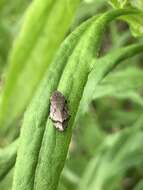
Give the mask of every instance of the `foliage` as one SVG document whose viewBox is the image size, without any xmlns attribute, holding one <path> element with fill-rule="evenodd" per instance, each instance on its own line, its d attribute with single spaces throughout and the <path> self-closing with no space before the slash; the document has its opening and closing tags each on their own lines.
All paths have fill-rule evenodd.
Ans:
<svg viewBox="0 0 143 190">
<path fill-rule="evenodd" d="M 6 83 L 3 90 L 2 95 L 2 99 L 0 109 L 0 126 L 7 125 L 11 124 L 15 118 L 20 117 L 21 113 L 25 110 L 25 107 L 29 101 L 30 98 L 34 92 L 34 90 L 40 81 L 46 69 L 52 60 L 55 52 L 64 36 L 69 24 L 70 24 L 74 11 L 79 0 L 71 1 L 67 2 L 59 1 L 55 3 L 52 1 L 47 1 L 45 0 L 41 1 L 33 1 L 27 12 L 24 17 L 24 22 L 20 33 L 14 44 L 14 48 L 12 50 L 10 54 L 9 60 L 10 64 L 7 70 L 6 79 Z M 60 23 L 61 26 L 57 29 L 57 25 Z M 9 115 L 9 119 L 4 116 Z M 15 105 L 15 97 L 17 102 Z M 68 9 L 70 4 L 70 10 Z M 66 14 L 65 9 L 67 12 Z M 58 33 L 58 35 L 55 34 Z"/>
<path fill-rule="evenodd" d="M 101 1 L 58 0 L 54 1 L 41 0 L 25 1 L 17 0 L 13 3 L 8 3 L 4 0 L 0 1 L 0 9 L 1 25 L 0 32 L 3 37 L 0 42 L 1 73 L 0 96 L 0 189 L 25 190 L 74 190 L 94 189 L 115 190 L 132 190 L 130 189 L 139 190 L 143 188 L 143 157 L 142 146 L 143 130 L 142 126 L 143 98 L 142 99 L 143 80 L 142 61 L 143 43 L 141 27 L 143 27 L 143 23 L 142 0 L 134 1 L 117 1 L 119 0 Z M 69 109 L 70 117 L 63 132 L 58 131 L 54 126 L 52 121 L 49 117 L 50 107 L 50 97 L 54 90 L 59 90 L 65 97 Z M 131 27 L 132 34 L 130 33 L 126 21 Z M 109 7 L 109 2 L 114 8 Z"/>
<path fill-rule="evenodd" d="M 142 10 L 143 12 L 143 0 L 110 0 L 111 5 L 115 8 L 135 8 L 139 11 L 141 11 L 139 15 L 129 16 L 127 16 L 123 17 L 125 21 L 126 20 L 128 22 L 131 27 L 131 28 L 133 35 L 138 36 L 143 36 L 143 21 L 142 19 L 143 15 Z"/>
</svg>

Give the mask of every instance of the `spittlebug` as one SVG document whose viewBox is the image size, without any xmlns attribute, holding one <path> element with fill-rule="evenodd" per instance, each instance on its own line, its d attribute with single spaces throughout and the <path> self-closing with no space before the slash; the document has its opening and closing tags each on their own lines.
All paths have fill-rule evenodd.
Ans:
<svg viewBox="0 0 143 190">
<path fill-rule="evenodd" d="M 67 102 L 64 96 L 61 92 L 57 91 L 54 91 L 52 94 L 51 98 L 50 99 L 51 104 L 50 107 L 50 116 L 49 116 L 52 121 L 53 121 L 54 126 L 58 129 L 60 130 L 58 131 L 64 131 L 64 130 L 66 127 L 67 121 L 69 117 L 69 112 L 67 104 Z"/>
</svg>

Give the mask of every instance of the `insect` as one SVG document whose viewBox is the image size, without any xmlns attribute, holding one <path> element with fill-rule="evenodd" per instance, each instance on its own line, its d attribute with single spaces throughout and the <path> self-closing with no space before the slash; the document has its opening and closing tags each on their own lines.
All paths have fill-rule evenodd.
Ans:
<svg viewBox="0 0 143 190">
<path fill-rule="evenodd" d="M 50 116 L 49 116 L 52 121 L 53 121 L 54 126 L 58 129 L 60 130 L 58 131 L 64 131 L 66 127 L 67 121 L 69 118 L 69 112 L 67 104 L 67 102 L 64 96 L 61 92 L 57 91 L 54 91 L 52 94 L 51 98 L 50 99 L 51 104 L 50 107 Z"/>
</svg>

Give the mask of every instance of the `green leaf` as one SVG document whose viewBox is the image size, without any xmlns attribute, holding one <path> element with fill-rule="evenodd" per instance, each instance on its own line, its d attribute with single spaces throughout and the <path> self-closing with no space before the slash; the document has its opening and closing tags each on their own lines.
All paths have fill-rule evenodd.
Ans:
<svg viewBox="0 0 143 190">
<path fill-rule="evenodd" d="M 1 148 L 0 151 L 0 181 L 6 176 L 13 167 L 15 163 L 17 154 L 18 140 L 15 141 L 7 147 L 5 148 Z"/>
<path fill-rule="evenodd" d="M 115 8 L 125 8 L 123 7 L 127 6 L 127 4 L 128 0 L 109 0 L 109 3 Z"/>
<path fill-rule="evenodd" d="M 34 92 L 48 67 L 52 60 L 59 45 L 63 39 L 68 28 L 71 22 L 76 9 L 79 3 L 79 0 L 70 1 L 64 0 L 59 0 L 55 1 L 49 0 L 37 0 L 33 1 L 26 14 L 24 18 L 24 22 L 21 30 L 14 44 L 11 52 L 9 58 L 9 65 L 8 70 L 6 74 L 6 79 L 5 84 L 2 95 L 2 99 L 0 109 L 0 127 L 11 124 L 14 120 L 22 114 L 29 102 Z"/>
<path fill-rule="evenodd" d="M 93 100 L 106 96 L 120 97 L 124 98 L 128 98 L 135 102 L 140 104 L 143 105 L 143 100 L 140 96 L 140 99 L 135 92 L 140 90 L 143 89 L 143 82 L 142 84 L 143 76 L 143 71 L 137 68 L 133 67 L 134 68 L 129 68 L 125 69 L 122 71 L 114 72 L 110 74 L 106 77 L 96 86 L 95 87 L 94 91 Z"/>
<path fill-rule="evenodd" d="M 98 152 L 89 163 L 85 171 L 78 190 L 82 190 L 86 189 L 90 190 L 97 189 L 112 190 L 117 189 L 119 190 L 126 189 L 126 187 L 124 187 L 124 178 L 129 170 L 130 169 L 135 168 L 138 170 L 143 167 L 143 154 L 142 145 L 143 131 L 139 128 L 134 127 L 129 129 L 124 130 L 117 134 L 107 137 L 100 148 Z"/>
<path fill-rule="evenodd" d="M 143 188 L 143 180 L 140 180 L 135 187 L 134 190 L 142 190 Z"/>
<path fill-rule="evenodd" d="M 136 8 L 142 11 L 143 9 L 142 10 L 143 6 L 143 0 L 109 0 L 109 3 L 115 8 L 132 8 L 130 7 L 135 8 Z"/>
<path fill-rule="evenodd" d="M 71 139 L 73 123 L 77 112 L 78 107 L 88 75 L 91 69 L 93 57 L 97 56 L 100 46 L 103 33 L 108 23 L 119 16 L 127 14 L 134 14 L 134 12 L 129 10 L 114 10 L 106 13 L 98 17 L 93 18 L 87 27 L 84 28 L 84 32 L 80 33 L 73 34 L 71 39 L 67 39 L 68 45 L 63 44 L 62 49 L 59 50 L 59 53 L 48 72 L 45 79 L 41 85 L 39 90 L 25 114 L 21 133 L 20 142 L 16 164 L 13 187 L 13 190 L 35 189 L 49 190 L 53 190 L 57 189 L 57 185 L 59 180 L 62 169 L 63 169 L 69 146 L 70 141 Z M 67 100 L 71 116 L 66 129 L 63 133 L 60 132 L 55 129 L 52 122 L 49 118 L 49 106 L 51 93 L 57 89 L 63 93 Z M 57 64 L 59 60 L 61 64 Z"/>
<path fill-rule="evenodd" d="M 1 74 L 5 66 L 6 66 L 9 49 L 11 48 L 12 44 L 12 42 L 17 34 L 18 31 L 21 24 L 23 12 L 27 7 L 30 0 L 27 0 L 23 1 L 21 0 L 9 1 L 8 4 L 6 0 L 1 0 L 0 3 L 0 74 Z"/>
<path fill-rule="evenodd" d="M 5 190 L 11 190 L 12 183 L 13 177 L 13 170 L 11 170 L 5 178 L 1 181 L 0 185 L 0 189 Z"/>
<path fill-rule="evenodd" d="M 14 182 L 14 188 L 18 186 L 19 186 L 18 179 L 16 178 L 23 178 L 23 181 L 21 185 L 21 189 L 26 187 L 28 189 L 33 188 L 34 184 L 34 180 L 35 176 L 33 175 L 36 171 L 37 164 L 39 157 L 39 151 L 41 146 L 42 140 L 48 117 L 49 111 L 49 107 L 50 101 L 49 103 L 51 93 L 57 88 L 59 81 L 63 71 L 63 69 L 67 63 L 69 58 L 73 52 L 74 48 L 78 44 L 81 37 L 84 33 L 88 27 L 94 20 L 91 19 L 78 28 L 64 41 L 58 52 L 54 61 L 50 66 L 48 71 L 46 75 L 29 108 L 26 112 L 25 115 L 22 129 L 23 128 L 24 130 L 21 135 L 21 144 L 22 150 L 21 148 L 18 150 L 23 152 L 23 154 L 19 153 L 19 160 L 23 159 L 23 163 L 27 163 L 25 168 L 24 166 L 23 171 L 22 175 L 17 174 L 20 172 L 19 163 L 17 160 L 17 164 Z M 29 150 L 26 151 L 28 153 L 24 154 L 26 146 L 27 142 L 29 145 Z M 50 136 L 52 137 L 48 140 L 54 140 L 54 137 Z M 54 185 L 57 185 L 55 181 L 53 181 Z M 32 138 L 31 140 L 31 134 L 34 134 Z M 29 144 L 29 139 L 32 143 Z M 26 183 L 28 182 L 30 178 L 30 183 Z M 51 148 L 50 144 L 49 143 L 49 148 Z M 30 123 L 30 128 L 28 127 L 29 125 Z M 39 186 L 42 183 L 40 182 Z M 45 177 L 47 176 L 46 174 Z"/>
<path fill-rule="evenodd" d="M 143 36 L 143 0 L 110 0 L 109 3 L 115 8 L 136 8 L 140 14 L 135 15 L 135 16 L 133 15 L 122 17 L 126 22 L 128 22 L 131 27 L 132 34 L 136 37 L 139 36 Z"/>
<path fill-rule="evenodd" d="M 83 114 L 88 111 L 89 105 L 92 100 L 93 100 L 96 93 L 95 90 L 97 85 L 103 80 L 105 76 L 107 76 L 109 72 L 111 72 L 113 68 L 117 66 L 121 61 L 133 56 L 139 53 L 142 53 L 143 49 L 143 45 L 131 45 L 129 46 L 124 48 L 118 49 L 117 50 L 110 53 L 104 57 L 97 60 L 93 60 L 93 64 L 94 62 L 96 63 L 88 78 L 87 84 L 86 85 L 84 89 L 84 92 L 83 97 L 80 103 L 79 112 L 79 114 Z"/>
<path fill-rule="evenodd" d="M 100 124 L 100 128 L 105 130 L 107 132 L 112 132 L 120 130 L 125 127 L 129 127 L 133 122 L 135 122 L 139 114 L 141 114 L 143 110 L 142 108 L 143 106 L 143 99 L 140 93 L 141 91 L 142 93 L 143 85 L 142 83 L 143 79 L 143 74 L 142 70 L 135 67 L 129 67 L 120 71 L 114 71 L 108 75 L 96 86 L 95 87 L 93 96 L 93 100 L 91 100 L 91 105 L 95 105 L 95 114 Z M 89 106 L 89 112 L 91 107 L 92 106 Z"/>
</svg>

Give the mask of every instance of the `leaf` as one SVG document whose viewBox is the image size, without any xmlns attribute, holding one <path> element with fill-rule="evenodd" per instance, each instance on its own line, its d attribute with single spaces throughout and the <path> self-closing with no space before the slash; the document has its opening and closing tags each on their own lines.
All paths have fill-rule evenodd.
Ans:
<svg viewBox="0 0 143 190">
<path fill-rule="evenodd" d="M 63 169 L 68 150 L 69 144 L 71 139 L 73 123 L 76 115 L 77 110 L 88 75 L 92 66 L 92 60 L 95 55 L 97 56 L 100 46 L 103 33 L 108 23 L 119 16 L 127 14 L 132 14 L 135 12 L 128 10 L 114 10 L 97 17 L 92 18 L 88 24 L 81 33 L 72 34 L 72 38 L 70 38 L 63 44 L 62 49 L 59 49 L 58 58 L 57 56 L 54 63 L 53 61 L 47 73 L 47 74 L 31 104 L 25 114 L 21 133 L 20 142 L 16 164 L 13 186 L 13 190 L 18 189 L 18 190 L 31 189 L 53 190 L 57 188 L 58 183 L 62 169 Z M 49 118 L 49 111 L 50 97 L 52 93 L 56 89 L 60 91 L 65 97 L 68 103 L 71 116 L 66 129 L 63 133 L 56 131 L 51 120 Z M 57 64 L 59 60 L 61 64 Z"/>
<path fill-rule="evenodd" d="M 0 42 L 0 74 L 1 74 L 7 62 L 8 52 L 12 45 L 12 42 L 17 34 L 18 31 L 22 20 L 22 16 L 24 11 L 27 7 L 30 0 L 21 1 L 23 0 L 21 0 L 9 1 L 8 4 L 6 0 L 1 0 L 0 3 L 0 37 L 1 35 Z"/>
<path fill-rule="evenodd" d="M 2 149 L 1 147 L 0 151 L 0 181 L 6 176 L 13 167 L 15 163 L 17 154 L 18 140 L 15 141 L 7 147 Z"/>
<path fill-rule="evenodd" d="M 64 0 L 51 1 L 43 0 L 37 0 L 33 1 L 26 14 L 24 18 L 24 22 L 21 30 L 13 46 L 9 59 L 9 65 L 8 70 L 6 74 L 6 79 L 5 84 L 2 95 L 2 99 L 0 109 L 0 127 L 11 124 L 14 120 L 22 114 L 29 102 L 33 94 L 44 74 L 52 60 L 59 45 L 63 39 L 67 30 L 68 29 L 76 9 L 79 3 L 79 0 L 70 1 Z"/>
<path fill-rule="evenodd" d="M 140 14 L 127 16 L 121 18 L 127 22 L 128 22 L 131 27 L 132 34 L 136 37 L 141 36 L 143 36 L 143 0 L 110 0 L 109 3 L 115 8 L 136 8 Z"/>
<path fill-rule="evenodd" d="M 84 91 L 82 99 L 80 103 L 78 115 L 86 113 L 88 110 L 90 102 L 94 99 L 96 86 L 110 73 L 121 61 L 133 56 L 137 54 L 142 52 L 143 48 L 143 45 L 132 45 L 127 47 L 119 49 L 110 53 L 104 57 L 97 60 L 93 60 L 93 64 L 95 61 L 96 63 L 88 78 L 88 80 L 84 89 Z"/>
<path fill-rule="evenodd" d="M 106 77 L 95 87 L 94 91 L 93 100 L 106 96 L 110 96 L 122 98 L 129 98 L 133 101 L 142 105 L 143 105 L 143 99 L 135 93 L 138 89 L 138 91 L 142 89 L 143 89 L 143 85 L 141 81 L 143 80 L 143 71 L 137 68 L 128 68 L 121 71 L 115 72 L 110 74 Z"/>
<path fill-rule="evenodd" d="M 143 86 L 141 81 L 143 80 L 142 70 L 134 67 L 129 67 L 120 71 L 115 71 L 106 76 L 95 88 L 94 94 L 93 96 L 92 105 L 95 105 L 96 117 L 97 117 L 100 124 L 100 128 L 105 130 L 105 131 L 109 133 L 121 130 L 122 128 L 129 127 L 131 126 L 133 122 L 135 122 L 139 114 L 141 114 L 143 110 L 142 108 L 143 104 L 143 99 L 140 93 L 141 91 L 142 93 Z M 91 107 L 90 105 L 89 108 Z"/>
<path fill-rule="evenodd" d="M 120 190 L 125 188 L 126 190 L 126 187 L 124 187 L 124 178 L 129 170 L 130 169 L 135 168 L 138 170 L 143 167 L 143 159 L 142 144 L 143 132 L 139 127 L 138 129 L 134 127 L 129 129 L 124 130 L 117 134 L 107 137 L 100 148 L 98 152 L 89 163 L 79 186 L 78 190 L 83 190 L 88 188 L 88 190 L 97 189 L 102 189 L 109 190 L 118 189 Z"/>
<path fill-rule="evenodd" d="M 78 44 L 81 37 L 84 33 L 88 27 L 94 20 L 91 19 L 78 28 L 72 33 L 65 40 L 61 46 L 56 56 L 56 57 L 50 66 L 47 73 L 38 90 L 30 105 L 28 110 L 26 111 L 23 124 L 23 128 L 24 130 L 21 135 L 21 148 L 23 145 L 23 148 L 18 150 L 23 152 L 18 154 L 20 159 L 19 160 L 23 159 L 23 163 L 28 163 L 25 165 L 27 166 L 22 169 L 23 171 L 22 175 L 17 174 L 22 170 L 19 168 L 25 166 L 18 163 L 20 162 L 17 161 L 16 171 L 13 186 L 19 186 L 19 183 L 17 183 L 21 177 L 23 178 L 22 183 L 20 188 L 32 188 L 34 185 L 34 181 L 35 175 L 33 175 L 36 171 L 37 164 L 39 157 L 39 150 L 41 146 L 42 140 L 44 133 L 49 112 L 49 106 L 50 102 L 49 102 L 51 94 L 57 87 L 64 68 L 67 63 L 69 58 L 73 52 L 74 48 Z M 29 139 L 31 139 L 31 134 L 33 134 L 32 140 L 30 144 L 29 143 Z M 27 146 L 27 142 L 29 145 L 29 150 L 26 148 Z M 54 140 L 54 137 L 50 136 L 53 137 L 48 140 Z M 53 181 L 54 185 L 57 185 L 55 181 Z M 30 178 L 30 183 L 26 182 L 29 181 L 29 176 Z M 49 143 L 49 148 L 51 148 L 50 144 Z M 27 149 L 26 153 L 24 153 L 26 149 Z M 42 183 L 40 182 L 39 186 Z M 28 127 L 29 125 L 30 123 L 30 127 Z M 47 175 L 44 176 L 47 177 Z"/>
<path fill-rule="evenodd" d="M 109 0 L 109 3 L 115 8 L 132 8 L 130 7 L 138 9 L 142 11 L 143 9 L 142 10 L 143 6 L 143 0 Z"/>
<path fill-rule="evenodd" d="M 13 177 L 13 169 L 12 172 L 11 170 L 9 174 L 8 172 L 8 175 L 1 181 L 0 185 L 0 189 L 5 190 L 11 190 L 12 183 Z"/>
<path fill-rule="evenodd" d="M 140 180 L 135 187 L 134 190 L 142 190 L 143 188 L 143 180 Z"/>
</svg>

